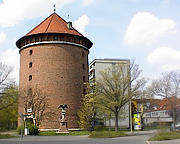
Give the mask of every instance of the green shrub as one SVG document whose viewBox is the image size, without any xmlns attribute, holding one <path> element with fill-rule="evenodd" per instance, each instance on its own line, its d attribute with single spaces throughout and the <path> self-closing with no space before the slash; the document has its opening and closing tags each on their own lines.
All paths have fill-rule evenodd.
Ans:
<svg viewBox="0 0 180 144">
<path fill-rule="evenodd" d="M 22 126 L 19 127 L 15 130 L 19 133 L 17 134 L 21 134 L 21 129 L 22 127 L 22 132 L 24 135 L 24 127 Z"/>
<path fill-rule="evenodd" d="M 32 124 L 30 125 L 28 125 L 27 128 L 29 128 L 29 134 L 32 135 L 38 135 L 39 134 L 39 130 L 37 129 L 40 129 Z"/>
<path fill-rule="evenodd" d="M 101 125 L 98 125 L 94 127 L 94 130 L 97 131 L 102 131 L 107 129 L 105 127 Z"/>
<path fill-rule="evenodd" d="M 35 126 L 31 123 L 28 123 L 26 127 L 27 128 L 29 129 L 29 135 L 38 135 L 39 133 L 39 129 L 38 131 L 39 128 Z M 17 129 L 18 134 L 21 134 L 21 128 L 23 129 L 22 132 L 24 135 L 24 127 L 20 126 L 22 127 L 19 127 Z"/>
</svg>

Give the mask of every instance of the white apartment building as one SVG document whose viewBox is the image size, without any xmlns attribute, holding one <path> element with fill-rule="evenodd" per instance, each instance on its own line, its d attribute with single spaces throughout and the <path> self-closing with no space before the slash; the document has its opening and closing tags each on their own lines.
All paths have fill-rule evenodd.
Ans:
<svg viewBox="0 0 180 144">
<path fill-rule="evenodd" d="M 130 64 L 130 60 L 126 59 L 94 59 L 89 65 L 89 80 L 96 79 L 98 79 L 100 76 L 100 71 L 102 71 L 108 68 L 108 67 L 112 67 L 112 66 L 117 64 L 121 64 L 127 68 Z M 126 112 L 126 118 L 122 120 L 118 120 L 120 121 L 118 123 L 120 127 L 129 127 L 130 120 L 129 119 L 129 103 L 127 103 L 124 108 Z M 106 125 L 104 126 L 109 126 L 110 123 L 112 127 L 115 126 L 115 122 L 113 118 L 110 121 L 106 120 L 105 120 L 104 124 Z"/>
<path fill-rule="evenodd" d="M 146 112 L 143 114 L 144 124 L 146 125 L 151 124 L 155 122 L 172 122 L 173 121 L 171 116 L 168 114 L 167 110 L 156 110 L 152 111 Z"/>
</svg>

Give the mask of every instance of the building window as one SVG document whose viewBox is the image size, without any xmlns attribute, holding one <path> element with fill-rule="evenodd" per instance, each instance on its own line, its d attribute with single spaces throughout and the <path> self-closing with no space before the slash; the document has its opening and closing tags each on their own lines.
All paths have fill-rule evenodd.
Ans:
<svg viewBox="0 0 180 144">
<path fill-rule="evenodd" d="M 83 71 L 85 68 L 85 64 L 82 64 Z"/>
<path fill-rule="evenodd" d="M 86 56 L 85 55 L 84 50 L 82 53 L 82 57 Z"/>
<path fill-rule="evenodd" d="M 32 79 L 32 75 L 29 75 L 29 81 L 33 80 Z"/>
<path fill-rule="evenodd" d="M 29 55 L 32 55 L 33 54 L 33 50 L 30 50 L 29 53 Z"/>
<path fill-rule="evenodd" d="M 29 63 L 29 68 L 32 68 L 32 62 Z"/>
<path fill-rule="evenodd" d="M 86 82 L 85 77 L 84 75 L 83 78 L 83 82 Z"/>
<path fill-rule="evenodd" d="M 51 41 L 51 36 L 47 36 L 47 40 L 50 41 Z"/>
<path fill-rule="evenodd" d="M 35 42 L 38 42 L 39 41 L 39 37 L 37 37 L 39 36 L 35 37 Z"/>
<path fill-rule="evenodd" d="M 33 38 L 30 38 L 30 42 L 32 43 L 33 42 Z"/>
<path fill-rule="evenodd" d="M 54 41 L 58 40 L 58 36 L 56 35 L 54 35 L 53 38 Z"/>
</svg>

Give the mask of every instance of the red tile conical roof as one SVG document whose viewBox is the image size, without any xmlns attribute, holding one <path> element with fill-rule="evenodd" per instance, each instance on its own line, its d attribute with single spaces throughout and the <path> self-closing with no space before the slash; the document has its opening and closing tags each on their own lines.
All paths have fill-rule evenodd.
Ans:
<svg viewBox="0 0 180 144">
<path fill-rule="evenodd" d="M 77 31 L 77 30 L 73 28 L 74 29 L 68 29 L 67 24 L 67 22 L 58 15 L 59 14 L 53 13 L 33 29 L 24 36 L 27 36 L 36 34 L 45 33 L 64 33 L 76 35 L 80 36 L 84 36 L 82 34 Z"/>
</svg>

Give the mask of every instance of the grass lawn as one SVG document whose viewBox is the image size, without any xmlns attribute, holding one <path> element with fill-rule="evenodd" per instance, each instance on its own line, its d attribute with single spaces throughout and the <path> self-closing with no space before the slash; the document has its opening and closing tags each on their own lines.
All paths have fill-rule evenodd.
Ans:
<svg viewBox="0 0 180 144">
<path fill-rule="evenodd" d="M 110 138 L 119 137 L 126 136 L 128 135 L 123 132 L 119 131 L 118 132 L 112 131 L 94 131 L 88 136 L 91 138 Z"/>
<path fill-rule="evenodd" d="M 149 140 L 152 141 L 156 141 L 169 140 L 176 139 L 180 139 L 180 132 L 176 131 L 178 132 L 159 132 L 155 135 L 150 138 Z"/>
<path fill-rule="evenodd" d="M 12 138 L 17 137 L 9 134 L 0 134 L 0 139 L 8 138 Z"/>
<path fill-rule="evenodd" d="M 114 131 L 95 131 L 91 132 L 87 131 L 70 131 L 70 133 L 68 134 L 63 134 L 57 133 L 54 131 L 41 131 L 39 135 L 42 136 L 72 136 L 85 135 L 89 135 L 90 138 L 110 138 L 119 137 L 126 136 L 128 135 L 123 132 L 121 131 L 116 132 Z"/>
<path fill-rule="evenodd" d="M 62 136 L 60 135 L 65 136 L 71 136 L 84 135 L 88 135 L 91 133 L 88 131 L 70 131 L 70 133 L 66 134 L 65 132 L 64 134 L 62 133 L 63 134 L 57 133 L 54 131 L 41 131 L 39 135 L 42 136 Z"/>
</svg>

